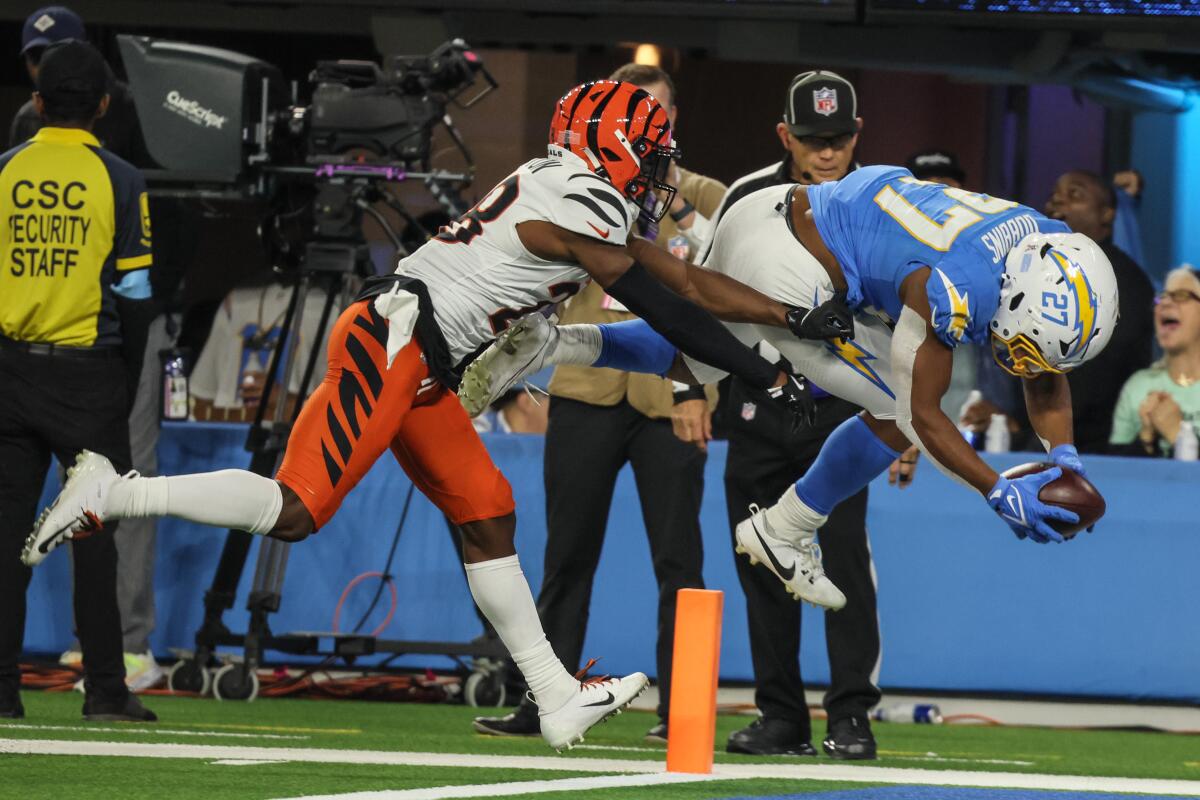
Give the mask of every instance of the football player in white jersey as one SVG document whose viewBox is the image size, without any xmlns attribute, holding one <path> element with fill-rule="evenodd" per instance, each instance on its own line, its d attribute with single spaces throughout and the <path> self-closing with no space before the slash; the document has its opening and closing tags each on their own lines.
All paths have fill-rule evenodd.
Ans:
<svg viewBox="0 0 1200 800">
<path fill-rule="evenodd" d="M 729 319 L 812 331 L 814 314 L 788 308 L 724 276 L 688 266 L 644 241 L 627 242 L 633 221 L 654 201 L 654 191 L 674 191 L 662 182 L 674 155 L 667 115 L 651 95 L 632 84 L 604 81 L 578 86 L 559 101 L 552 123 L 549 157 L 526 162 L 467 213 L 401 263 L 395 275 L 369 281 L 355 303 L 338 318 L 329 337 L 328 374 L 303 406 L 274 481 L 240 469 L 172 477 L 118 476 L 105 458 L 86 452 L 79 456 L 59 497 L 40 517 L 21 557 L 34 566 L 65 539 L 94 532 L 107 520 L 167 516 L 298 542 L 321 527 L 384 451 L 390 449 L 412 480 L 462 532 L 469 588 L 523 673 L 540 709 L 542 737 L 555 749 L 572 746 L 594 724 L 625 707 L 647 685 L 646 675 L 582 680 L 567 673 L 546 640 L 514 548 L 515 514 L 510 487 L 493 463 L 456 396 L 458 366 L 516 319 L 566 299 L 591 278 L 657 328 L 672 345 L 658 348 L 663 373 L 671 368 L 677 348 L 766 389 L 796 413 L 812 413 L 804 385 L 752 353 L 688 296 Z M 618 366 L 638 354 L 597 337 L 593 342 L 603 363 Z M 652 273 L 678 290 L 669 291 Z"/>
</svg>

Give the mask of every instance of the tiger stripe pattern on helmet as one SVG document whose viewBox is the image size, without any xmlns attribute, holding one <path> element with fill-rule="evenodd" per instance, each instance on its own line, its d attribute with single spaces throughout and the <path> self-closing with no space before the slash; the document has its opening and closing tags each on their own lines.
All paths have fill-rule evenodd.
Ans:
<svg viewBox="0 0 1200 800">
<path fill-rule="evenodd" d="M 652 188 L 673 192 L 673 188 L 664 183 L 669 170 L 670 160 L 679 154 L 671 147 L 671 128 L 667 112 L 649 92 L 631 83 L 601 80 L 577 86 L 559 100 L 550 126 L 550 144 L 579 156 L 593 173 L 606 179 L 628 199 L 640 204 Z"/>
</svg>

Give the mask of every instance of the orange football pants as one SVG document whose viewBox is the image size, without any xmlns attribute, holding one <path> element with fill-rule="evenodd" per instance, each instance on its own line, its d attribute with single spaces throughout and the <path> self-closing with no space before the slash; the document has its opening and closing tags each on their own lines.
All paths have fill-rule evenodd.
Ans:
<svg viewBox="0 0 1200 800">
<path fill-rule="evenodd" d="M 431 375 L 415 336 L 387 365 L 388 321 L 376 312 L 372 299 L 354 303 L 337 319 L 329 338 L 327 375 L 304 404 L 275 478 L 298 494 L 318 529 L 328 522 L 352 488 L 359 482 L 385 450 L 389 448 L 413 483 L 455 524 L 505 516 L 515 511 L 510 485 L 492 461 L 458 398 Z"/>
</svg>

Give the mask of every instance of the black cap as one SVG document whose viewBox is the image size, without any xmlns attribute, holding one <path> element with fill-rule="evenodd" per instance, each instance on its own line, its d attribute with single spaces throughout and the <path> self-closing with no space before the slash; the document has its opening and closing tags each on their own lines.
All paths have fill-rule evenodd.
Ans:
<svg viewBox="0 0 1200 800">
<path fill-rule="evenodd" d="M 36 10 L 27 18 L 23 26 L 21 54 L 38 47 L 45 47 L 58 42 L 73 40 L 84 41 L 86 37 L 83 20 L 73 11 L 63 6 L 51 6 Z"/>
<path fill-rule="evenodd" d="M 944 177 L 952 178 L 960 183 L 965 182 L 965 172 L 959 163 L 956 155 L 951 152 L 943 150 L 929 150 L 914 154 L 906 161 L 906 168 L 917 178 L 921 180 Z"/>
<path fill-rule="evenodd" d="M 48 47 L 40 62 L 36 82 L 36 89 L 49 109 L 56 115 L 69 114 L 89 115 L 93 113 L 108 90 L 108 70 L 107 65 L 100 53 L 88 43 L 80 41 L 70 41 Z"/>
<path fill-rule="evenodd" d="M 784 122 L 794 136 L 833 135 L 858 132 L 856 91 L 851 83 L 836 73 L 825 71 L 811 71 L 795 76 L 789 87 L 784 113 Z"/>
</svg>

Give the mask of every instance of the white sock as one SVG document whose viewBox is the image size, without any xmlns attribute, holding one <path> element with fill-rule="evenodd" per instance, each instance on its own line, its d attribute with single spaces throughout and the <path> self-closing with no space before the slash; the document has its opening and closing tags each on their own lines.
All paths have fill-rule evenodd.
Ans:
<svg viewBox="0 0 1200 800">
<path fill-rule="evenodd" d="M 557 341 L 546 363 L 590 366 L 600 357 L 602 346 L 602 337 L 599 327 L 593 324 L 556 325 Z"/>
<path fill-rule="evenodd" d="M 828 520 L 828 516 L 819 513 L 811 508 L 798 497 L 794 486 L 789 486 L 783 493 L 778 501 L 764 512 L 767 521 L 776 535 L 784 540 L 797 542 L 801 539 L 807 539 Z"/>
<path fill-rule="evenodd" d="M 465 565 L 468 583 L 476 603 L 494 627 L 522 673 L 542 713 L 559 709 L 578 689 L 578 683 L 557 658 L 544 634 L 532 595 L 517 556 L 513 556 Z"/>
<path fill-rule="evenodd" d="M 254 534 L 265 534 L 273 528 L 282 510 L 283 499 L 279 485 L 273 480 L 245 470 L 224 470 L 213 472 L 179 476 L 146 478 L 140 477 L 118 479 L 110 488 L 104 515 L 105 519 L 120 519 L 171 516 L 216 527 L 244 530 Z"/>
</svg>

